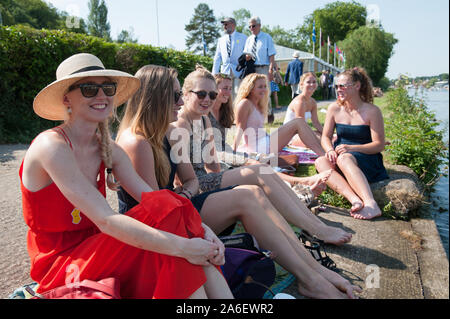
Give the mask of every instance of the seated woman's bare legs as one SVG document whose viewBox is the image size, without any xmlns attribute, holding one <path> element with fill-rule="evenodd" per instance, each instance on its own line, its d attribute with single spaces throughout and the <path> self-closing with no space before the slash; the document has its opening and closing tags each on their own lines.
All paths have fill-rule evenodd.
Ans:
<svg viewBox="0 0 450 319">
<path fill-rule="evenodd" d="M 315 162 L 316 169 L 320 172 L 329 171 L 327 170 L 333 169 L 333 171 L 327 181 L 327 185 L 336 192 L 340 194 L 346 198 L 352 205 L 351 212 L 352 214 L 363 209 L 364 205 L 363 201 L 358 196 L 351 187 L 343 176 L 334 170 L 334 167 L 325 156 L 323 156 L 318 158 Z"/>
<path fill-rule="evenodd" d="M 289 145 L 291 145 L 299 147 L 308 148 L 304 142 L 301 139 L 298 135 L 295 135 L 288 144 Z M 320 133 L 317 131 L 313 131 L 315 135 L 316 135 L 319 140 L 321 139 L 321 133 Z"/>
<path fill-rule="evenodd" d="M 325 277 L 319 274 L 320 265 L 316 262 L 299 241 L 289 225 L 273 206 L 259 187 L 251 185 L 239 186 L 232 190 L 210 195 L 205 202 L 201 212 L 203 221 L 216 232 L 221 231 L 237 220 L 242 222 L 247 232 L 254 235 L 261 247 L 274 252 L 276 261 L 294 275 L 299 280 L 299 292 L 303 295 L 314 298 L 347 298 L 345 294 L 341 293 L 340 288 L 336 286 Z"/>
<path fill-rule="evenodd" d="M 357 219 L 372 219 L 376 217 L 381 216 L 382 213 L 378 205 L 374 199 L 373 195 L 368 182 L 364 174 L 358 166 L 357 162 L 353 155 L 349 153 L 344 153 L 339 156 L 337 160 L 337 164 L 340 169 L 346 178 L 349 184 L 352 188 L 358 195 L 362 199 L 364 204 L 364 208 L 357 212 L 353 212 L 352 216 Z"/>
<path fill-rule="evenodd" d="M 188 299 L 208 299 L 207 295 L 206 294 L 204 286 L 202 286 L 194 292 Z"/>
<path fill-rule="evenodd" d="M 205 284 L 204 283 L 204 288 L 206 295 L 209 299 L 232 299 L 234 298 L 223 275 L 220 273 L 216 267 L 211 265 L 212 266 L 203 267 L 207 280 Z"/>
<path fill-rule="evenodd" d="M 289 186 L 282 180 L 277 175 L 270 166 L 262 164 L 260 165 L 247 166 L 225 171 L 222 178 L 221 187 L 226 187 L 234 185 L 255 185 L 261 188 L 270 202 L 283 217 L 290 223 L 307 231 L 328 243 L 339 245 L 349 242 L 352 235 L 339 228 L 332 227 L 325 224 L 310 211 L 299 199 Z"/>
<path fill-rule="evenodd" d="M 287 182 L 291 184 L 291 186 L 298 184 L 303 184 L 301 185 L 309 186 L 311 190 L 314 194 L 316 196 L 320 195 L 326 188 L 326 183 L 332 172 L 331 168 L 330 170 L 311 176 L 305 177 L 298 177 L 292 176 L 282 173 L 276 173 L 282 180 Z"/>
<path fill-rule="evenodd" d="M 294 136 L 298 135 L 306 147 L 310 149 L 320 156 L 323 156 L 325 153 L 322 147 L 319 139 L 303 118 L 296 118 L 291 121 L 278 128 L 276 131 L 271 134 L 270 139 L 270 153 L 277 153 L 283 149 L 291 140 Z"/>
</svg>

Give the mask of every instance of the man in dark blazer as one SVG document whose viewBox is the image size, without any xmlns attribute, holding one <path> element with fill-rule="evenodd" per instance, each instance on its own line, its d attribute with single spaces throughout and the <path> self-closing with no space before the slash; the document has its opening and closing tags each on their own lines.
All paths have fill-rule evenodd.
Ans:
<svg viewBox="0 0 450 319">
<path fill-rule="evenodd" d="M 303 73 L 303 62 L 299 59 L 300 55 L 300 51 L 296 51 L 293 55 L 293 59 L 288 65 L 284 80 L 286 84 L 287 87 L 288 83 L 291 87 L 292 93 L 292 97 L 293 99 L 296 95 L 300 94 L 299 85 L 300 79 Z"/>
</svg>

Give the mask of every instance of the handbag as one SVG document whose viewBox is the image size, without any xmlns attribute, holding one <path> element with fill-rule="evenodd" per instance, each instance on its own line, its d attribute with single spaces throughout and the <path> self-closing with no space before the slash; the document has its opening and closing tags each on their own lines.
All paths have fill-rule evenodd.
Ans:
<svg viewBox="0 0 450 319">
<path fill-rule="evenodd" d="M 225 248 L 225 264 L 220 267 L 235 299 L 262 299 L 267 290 L 274 294 L 269 287 L 274 283 L 276 274 L 275 265 L 269 253 L 265 252 L 236 248 Z"/>
<path fill-rule="evenodd" d="M 226 236 L 218 236 L 218 237 L 222 242 L 226 248 L 237 248 L 255 251 L 259 253 L 259 248 L 258 244 L 256 240 L 251 234 L 247 233 L 240 233 L 238 234 L 234 234 Z"/>
<path fill-rule="evenodd" d="M 25 288 L 27 292 L 34 296 L 30 299 L 121 299 L 120 294 L 120 282 L 115 278 L 107 278 L 99 281 L 85 280 L 79 282 L 71 283 L 52 289 L 41 294 L 34 292 L 30 287 L 29 289 Z"/>
</svg>

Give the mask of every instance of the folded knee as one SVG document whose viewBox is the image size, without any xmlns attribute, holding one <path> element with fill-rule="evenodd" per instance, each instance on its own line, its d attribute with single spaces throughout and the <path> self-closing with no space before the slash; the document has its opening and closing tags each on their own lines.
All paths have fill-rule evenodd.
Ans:
<svg viewBox="0 0 450 319">
<path fill-rule="evenodd" d="M 348 153 L 343 153 L 338 156 L 337 161 L 338 166 L 348 164 L 349 162 L 354 163 L 356 162 L 356 160 L 352 154 Z"/>
<path fill-rule="evenodd" d="M 242 209 L 247 210 L 251 210 L 255 208 L 254 205 L 258 206 L 260 202 L 264 197 L 265 195 L 263 191 L 259 186 L 253 185 L 242 185 L 244 186 L 240 186 L 237 190 L 237 196 L 236 200 L 240 205 Z"/>
</svg>

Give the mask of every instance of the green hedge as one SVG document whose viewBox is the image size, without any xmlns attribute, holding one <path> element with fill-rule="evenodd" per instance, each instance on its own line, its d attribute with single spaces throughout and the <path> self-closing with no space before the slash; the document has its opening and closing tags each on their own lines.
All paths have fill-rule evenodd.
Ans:
<svg viewBox="0 0 450 319">
<path fill-rule="evenodd" d="M 99 57 L 107 68 L 120 70 L 134 74 L 141 67 L 148 64 L 154 64 L 177 68 L 181 82 L 194 68 L 197 62 L 211 70 L 212 61 L 209 57 L 198 56 L 190 53 L 154 47 L 149 45 L 109 43 L 99 38 L 58 30 L 38 30 L 23 26 L 5 27 L 0 27 L 0 143 L 29 143 L 38 133 L 59 123 L 45 120 L 38 117 L 33 111 L 32 107 L 33 99 L 40 90 L 55 80 L 55 73 L 58 66 L 63 60 L 74 54 L 84 52 L 91 53 Z"/>
<path fill-rule="evenodd" d="M 384 114 L 386 134 L 387 139 L 392 143 L 386 147 L 386 154 L 390 162 L 400 165 L 405 165 L 413 169 L 423 182 L 423 183 L 432 185 L 437 179 L 441 172 L 442 166 L 445 166 L 444 170 L 448 171 L 449 160 L 448 143 L 444 142 L 445 129 L 439 128 L 439 121 L 437 121 L 435 113 L 430 111 L 424 100 L 418 96 L 412 97 L 408 95 L 408 91 L 404 88 L 398 88 L 387 93 L 387 101 L 386 114 Z"/>
</svg>

